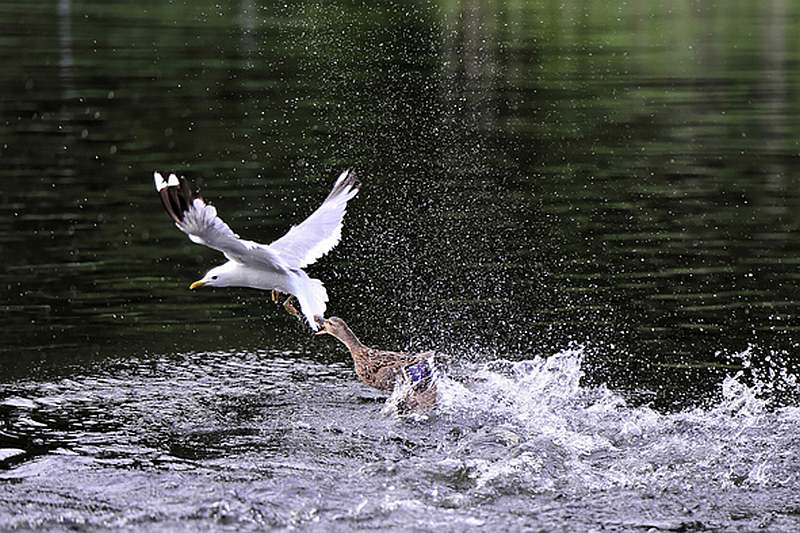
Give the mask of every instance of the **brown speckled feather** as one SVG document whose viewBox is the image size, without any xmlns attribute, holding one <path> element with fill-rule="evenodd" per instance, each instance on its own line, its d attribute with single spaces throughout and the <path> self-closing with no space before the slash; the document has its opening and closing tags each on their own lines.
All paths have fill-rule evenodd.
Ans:
<svg viewBox="0 0 800 533">
<path fill-rule="evenodd" d="M 415 354 L 387 351 L 368 347 L 361 342 L 343 320 L 336 317 L 332 317 L 321 323 L 323 329 L 320 333 L 329 333 L 346 345 L 353 359 L 356 373 L 360 381 L 365 384 L 387 393 L 392 393 L 399 379 L 407 379 L 404 370 L 409 366 L 434 358 L 436 354 L 431 351 Z M 431 409 L 436 403 L 437 392 L 435 383 L 428 379 L 417 382 L 411 391 L 402 401 L 404 410 L 418 411 Z"/>
<path fill-rule="evenodd" d="M 379 350 L 362 346 L 350 350 L 354 362 L 356 373 L 362 382 L 385 392 L 392 392 L 397 381 L 402 376 L 404 367 L 417 363 L 426 359 L 424 356 L 404 353 Z"/>
</svg>

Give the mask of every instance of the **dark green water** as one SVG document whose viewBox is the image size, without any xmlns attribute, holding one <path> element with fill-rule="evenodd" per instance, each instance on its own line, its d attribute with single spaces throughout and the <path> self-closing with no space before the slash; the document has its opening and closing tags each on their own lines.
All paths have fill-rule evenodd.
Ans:
<svg viewBox="0 0 800 533">
<path fill-rule="evenodd" d="M 603 8 L 585 3 L 414 5 L 303 4 L 287 7 L 241 2 L 222 8 L 195 2 L 151 5 L 60 2 L 7 3 L 3 9 L 0 234 L 3 257 L 3 374 L 15 378 L 106 358 L 198 349 L 307 346 L 302 330 L 251 291 L 192 294 L 185 287 L 219 258 L 190 244 L 162 215 L 149 178 L 154 169 L 182 171 L 194 179 L 238 232 L 253 239 L 271 241 L 319 201 L 338 169 L 357 167 L 366 187 L 349 215 L 344 243 L 314 270 L 331 284 L 332 310 L 368 330 L 374 342 L 449 345 L 453 350 L 558 348 L 569 339 L 612 344 L 625 355 L 598 368 L 605 380 L 627 367 L 616 385 L 638 387 L 642 373 L 704 381 L 703 371 L 674 367 L 719 362 L 716 350 L 741 350 L 751 343 L 766 349 L 794 349 L 798 325 L 799 199 L 798 43 L 791 39 L 799 14 L 789 2 L 737 3 L 735 8 L 707 3 Z"/>
<path fill-rule="evenodd" d="M 439 348 L 467 365 L 552 355 L 576 341 L 586 349 L 580 362 L 586 386 L 605 385 L 669 411 L 719 402 L 722 379 L 743 367 L 736 354 L 751 347 L 747 361 L 770 376 L 793 373 L 800 361 L 800 31 L 800 6 L 787 0 L 756 2 L 376 2 L 117 2 L 60 0 L 0 3 L 0 388 L 0 398 L 32 397 L 72 379 L 94 391 L 96 373 L 136 384 L 140 372 L 179 373 L 192 384 L 194 364 L 217 367 L 223 382 L 238 373 L 218 360 L 226 353 L 286 382 L 292 413 L 314 412 L 315 401 L 292 373 L 267 363 L 275 356 L 312 368 L 310 382 L 346 396 L 334 405 L 375 410 L 380 406 L 349 405 L 354 386 L 346 352 L 314 337 L 255 290 L 188 291 L 187 286 L 221 258 L 189 242 L 164 215 L 150 179 L 154 170 L 182 172 L 193 180 L 236 232 L 267 243 L 314 209 L 342 168 L 357 168 L 364 188 L 349 210 L 341 245 L 311 269 L 329 287 L 329 313 L 346 318 L 366 342 L 389 348 Z M 24 448 L 35 458 L 55 448 L 74 450 L 79 436 L 48 437 L 14 426 L 13 412 L 0 427 L 0 447 Z M 164 388 L 145 381 L 135 388 L 142 406 L 172 401 Z M 774 406 L 796 405 L 797 389 L 780 382 L 766 396 Z M 38 419 L 69 433 L 77 419 L 49 414 Z M 118 411 L 100 401 L 100 435 Z M 145 444 L 158 451 L 166 434 L 155 428 Z M 126 404 L 123 420 L 136 419 L 145 408 Z M 257 401 L 258 427 L 271 424 Z M 403 526 L 377 517 L 370 527 Z M 288 526 L 279 511 L 275 526 Z"/>
</svg>

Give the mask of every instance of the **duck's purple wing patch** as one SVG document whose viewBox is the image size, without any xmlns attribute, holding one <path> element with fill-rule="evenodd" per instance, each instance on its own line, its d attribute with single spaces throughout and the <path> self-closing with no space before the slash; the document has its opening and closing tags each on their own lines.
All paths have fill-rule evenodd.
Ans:
<svg viewBox="0 0 800 533">
<path fill-rule="evenodd" d="M 412 385 L 416 385 L 428 379 L 432 378 L 433 371 L 428 361 L 422 361 L 405 367 L 405 372 L 412 384 Z"/>
</svg>

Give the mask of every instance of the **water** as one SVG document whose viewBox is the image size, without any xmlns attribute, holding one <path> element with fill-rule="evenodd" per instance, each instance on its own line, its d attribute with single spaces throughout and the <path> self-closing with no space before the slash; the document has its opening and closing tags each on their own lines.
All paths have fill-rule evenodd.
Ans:
<svg viewBox="0 0 800 533">
<path fill-rule="evenodd" d="M 22 381 L 7 390 L 9 397 L 1 404 L 7 425 L 4 433 L 38 455 L 1 474 L 2 528 L 10 528 L 234 529 L 312 527 L 319 530 L 386 529 L 544 528 L 550 530 L 605 529 L 708 530 L 794 530 L 800 523 L 800 474 L 796 467 L 800 408 L 774 408 L 758 397 L 763 382 L 748 387 L 737 374 L 722 382 L 723 399 L 714 406 L 666 414 L 628 400 L 607 388 L 581 386 L 583 350 L 576 346 L 548 357 L 522 361 L 499 360 L 467 366 L 468 384 L 442 377 L 440 410 L 427 420 L 411 421 L 381 416 L 383 399 L 356 384 L 352 370 L 341 362 L 322 364 L 297 354 L 265 351 L 193 353 L 153 358 L 146 362 L 112 361 L 90 373 L 50 382 Z M 782 383 L 800 393 L 800 385 L 786 379 Z"/>
<path fill-rule="evenodd" d="M 798 230 L 798 75 L 800 11 L 792 2 L 621 4 L 465 2 L 355 5 L 306 3 L 115 3 L 61 0 L 0 4 L 0 256 L 0 448 L 6 450 L 0 477 L 0 528 L 254 529 L 259 527 L 500 529 L 793 530 L 798 527 L 797 430 Z M 314 338 L 259 293 L 242 290 L 190 292 L 185 288 L 219 258 L 189 243 L 164 216 L 150 180 L 153 170 L 186 172 L 237 232 L 268 242 L 313 208 L 341 168 L 357 168 L 365 187 L 349 211 L 342 244 L 313 269 L 332 294 L 330 312 L 346 318 L 365 342 L 387 348 L 440 349 L 457 362 L 442 385 L 441 409 L 428 420 L 400 420 L 381 414 L 385 400 L 356 383 L 348 356 L 331 341 Z"/>
</svg>

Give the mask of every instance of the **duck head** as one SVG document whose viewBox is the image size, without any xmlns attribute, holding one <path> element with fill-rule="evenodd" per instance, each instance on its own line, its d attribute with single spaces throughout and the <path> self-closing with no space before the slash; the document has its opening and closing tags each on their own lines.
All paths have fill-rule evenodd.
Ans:
<svg viewBox="0 0 800 533">
<path fill-rule="evenodd" d="M 331 317 L 323 320 L 321 317 L 315 317 L 315 321 L 320 328 L 314 335 L 320 335 L 329 334 L 341 339 L 349 335 L 350 331 L 346 323 L 341 319 L 337 317 Z"/>
<path fill-rule="evenodd" d="M 314 335 L 320 335 L 329 334 L 333 336 L 348 347 L 351 351 L 365 348 L 343 319 L 336 317 L 332 317 L 324 319 L 315 316 L 315 320 L 320 329 Z"/>
</svg>

